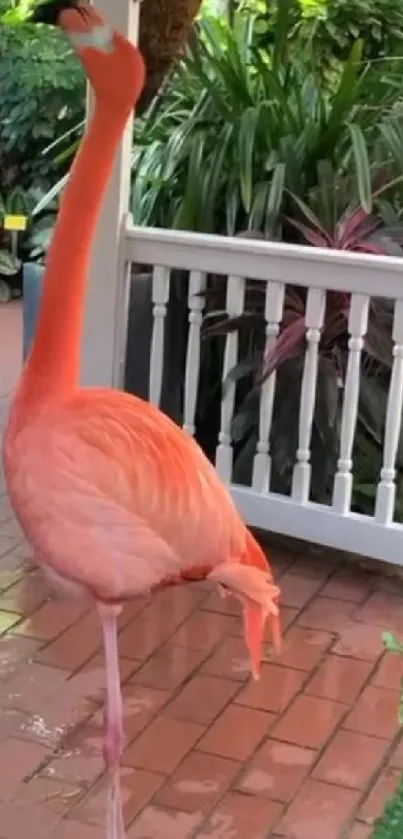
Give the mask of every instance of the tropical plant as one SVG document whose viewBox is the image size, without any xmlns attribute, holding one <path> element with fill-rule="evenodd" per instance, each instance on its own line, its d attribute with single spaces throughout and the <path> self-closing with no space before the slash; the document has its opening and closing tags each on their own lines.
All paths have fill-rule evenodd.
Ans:
<svg viewBox="0 0 403 839">
<path fill-rule="evenodd" d="M 306 36 L 319 61 L 327 62 L 329 58 L 341 60 L 345 60 L 355 40 L 361 38 L 364 44 L 364 57 L 370 60 L 377 60 L 403 51 L 403 7 L 399 0 L 301 0 L 301 38 Z"/>
<path fill-rule="evenodd" d="M 369 210 L 371 170 L 393 160 L 391 149 L 385 154 L 380 124 L 388 120 L 403 89 L 399 62 L 390 61 L 382 66 L 362 62 L 362 44 L 357 41 L 336 79 L 328 83 L 315 74 L 309 55 L 283 51 L 289 24 L 289 6 L 279 8 L 278 39 L 269 53 L 256 47 L 256 19 L 239 16 L 232 28 L 222 21 L 205 18 L 198 23 L 199 36 L 145 117 L 137 122 L 133 155 L 133 181 L 132 212 L 137 223 L 231 234 L 247 228 L 264 230 L 270 237 L 282 236 L 279 221 L 282 212 L 287 211 L 287 189 L 303 199 L 318 184 L 318 163 L 328 160 L 337 179 L 348 171 L 357 179 L 363 206 Z"/>
<path fill-rule="evenodd" d="M 233 425 L 233 439 L 235 447 L 234 480 L 249 485 L 258 432 L 260 386 L 276 371 L 276 384 L 271 441 L 272 460 L 271 487 L 276 492 L 289 494 L 298 440 L 299 403 L 305 352 L 305 324 L 306 288 L 296 286 L 287 287 L 279 337 L 269 351 L 265 351 L 264 287 L 254 282 L 248 290 L 246 311 L 240 317 L 216 316 L 225 309 L 222 294 L 216 284 L 207 293 L 208 312 L 204 327 L 204 335 L 211 343 L 232 331 L 238 330 L 240 345 L 240 363 L 229 373 L 229 381 L 237 383 L 237 402 Z M 312 475 L 311 498 L 317 502 L 330 503 L 339 447 L 342 399 L 348 356 L 348 337 L 349 295 L 342 292 L 329 292 L 319 347 L 318 379 L 311 448 Z M 381 467 L 387 395 L 392 361 L 392 311 L 385 301 L 378 299 L 371 302 L 362 362 L 359 413 L 354 459 L 358 481 L 354 494 L 354 509 L 363 512 L 373 512 L 375 485 Z M 347 192 L 347 186 L 324 178 L 330 171 L 328 166 L 321 166 L 322 178 L 311 196 L 312 203 L 322 210 L 323 222 L 299 197 L 291 196 L 297 213 L 285 220 L 288 226 L 296 230 L 303 242 L 315 246 L 378 254 L 386 253 L 391 246 L 403 255 L 399 242 L 403 234 L 402 226 L 385 227 L 379 216 L 368 214 L 351 199 L 348 207 L 337 222 L 338 202 Z M 403 434 L 397 464 L 399 484 L 403 475 Z M 391 184 L 386 184 L 372 195 L 377 201 Z M 402 517 L 403 510 L 397 506 L 396 517 Z M 212 405 L 206 407 L 209 415 L 212 411 Z"/>
<path fill-rule="evenodd" d="M 403 45 L 403 8 L 399 0 L 329 0 L 290 0 L 292 25 L 287 31 L 287 47 L 292 50 L 297 43 L 299 49 L 306 49 L 313 55 L 317 67 L 323 69 L 333 65 L 338 61 L 345 61 L 357 39 L 362 39 L 364 46 L 364 58 L 371 60 L 378 60 L 402 51 Z M 277 39 L 275 29 L 279 0 L 239 0 L 238 9 L 249 14 L 257 15 L 258 27 L 258 43 L 261 48 L 266 49 Z"/>
<path fill-rule="evenodd" d="M 3 193 L 16 185 L 27 189 L 35 184 L 48 186 L 57 174 L 58 168 L 50 159 L 44 160 L 42 152 L 56 134 L 64 132 L 75 124 L 83 110 L 85 89 L 83 73 L 66 41 L 51 29 L 44 27 L 34 28 L 23 24 L 17 27 L 2 25 L 0 29 L 0 74 L 1 78 L 0 115 L 0 183 Z M 4 0 L 0 0 L 0 14 L 11 5 Z"/>
</svg>

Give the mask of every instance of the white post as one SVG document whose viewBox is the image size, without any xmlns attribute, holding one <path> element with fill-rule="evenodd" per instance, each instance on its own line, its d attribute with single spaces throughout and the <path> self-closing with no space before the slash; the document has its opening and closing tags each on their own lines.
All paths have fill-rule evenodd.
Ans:
<svg viewBox="0 0 403 839">
<path fill-rule="evenodd" d="M 127 314 L 126 307 L 126 295 L 127 267 L 122 263 L 120 243 L 124 219 L 128 211 L 129 197 L 133 122 L 130 118 L 116 160 L 110 185 L 105 198 L 93 248 L 86 303 L 81 363 L 81 381 L 83 385 L 108 386 L 120 386 L 122 382 L 121 369 L 122 351 L 125 344 Z M 96 7 L 110 22 L 133 42 L 137 43 L 138 36 L 140 3 L 136 0 L 96 0 Z M 87 113 L 91 106 L 89 102 Z"/>
</svg>

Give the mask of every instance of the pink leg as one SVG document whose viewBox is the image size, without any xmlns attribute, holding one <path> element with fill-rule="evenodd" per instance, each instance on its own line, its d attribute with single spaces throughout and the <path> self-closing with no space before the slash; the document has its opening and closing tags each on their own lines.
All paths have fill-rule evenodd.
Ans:
<svg viewBox="0 0 403 839">
<path fill-rule="evenodd" d="M 107 839 L 124 839 L 124 826 L 121 795 L 120 778 L 120 762 L 123 745 L 123 711 L 119 669 L 117 635 L 117 618 L 121 608 L 101 606 L 99 610 L 102 623 L 107 679 L 107 696 L 106 729 L 104 741 L 104 755 L 105 763 L 109 776 L 109 784 L 107 818 Z"/>
</svg>

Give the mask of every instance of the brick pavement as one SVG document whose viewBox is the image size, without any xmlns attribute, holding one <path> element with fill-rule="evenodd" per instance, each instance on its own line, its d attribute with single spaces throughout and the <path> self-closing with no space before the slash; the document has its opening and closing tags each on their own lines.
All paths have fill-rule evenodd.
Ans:
<svg viewBox="0 0 403 839">
<path fill-rule="evenodd" d="M 120 647 L 125 703 L 126 744 L 122 772 L 128 839 L 324 839 L 366 839 L 403 766 L 403 748 L 397 722 L 401 661 L 382 652 L 381 633 L 386 627 L 403 636 L 403 590 L 400 584 L 375 574 L 338 565 L 334 556 L 305 556 L 300 552 L 274 551 L 273 565 L 282 588 L 284 643 L 282 657 L 265 661 L 260 684 L 249 683 L 238 609 L 205 586 L 166 591 L 151 600 L 140 600 L 126 608 L 121 620 Z M 98 839 L 103 833 L 105 791 L 101 751 L 104 680 L 99 630 L 95 615 L 83 604 L 54 598 L 34 565 L 0 488 L 0 839 Z M 10 357 L 17 359 L 18 325 L 14 310 L 9 319 L 8 336 L 16 345 Z M 0 388 L 5 398 L 11 374 L 8 367 Z M 5 309 L 0 310 L 0 343 L 4 341 Z M 0 399 L 0 416 L 6 403 Z"/>
</svg>

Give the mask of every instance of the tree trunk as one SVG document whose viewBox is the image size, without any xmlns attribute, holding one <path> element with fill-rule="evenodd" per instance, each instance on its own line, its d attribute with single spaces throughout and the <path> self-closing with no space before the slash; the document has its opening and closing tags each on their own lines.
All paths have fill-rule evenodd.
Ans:
<svg viewBox="0 0 403 839">
<path fill-rule="evenodd" d="M 171 68 L 174 61 L 181 55 L 189 37 L 193 22 L 199 11 L 201 4 L 201 0 L 145 0 L 141 3 L 140 26 L 140 48 L 146 63 L 147 71 L 147 78 L 146 85 L 137 107 L 138 114 L 144 111 L 154 98 Z"/>
</svg>

